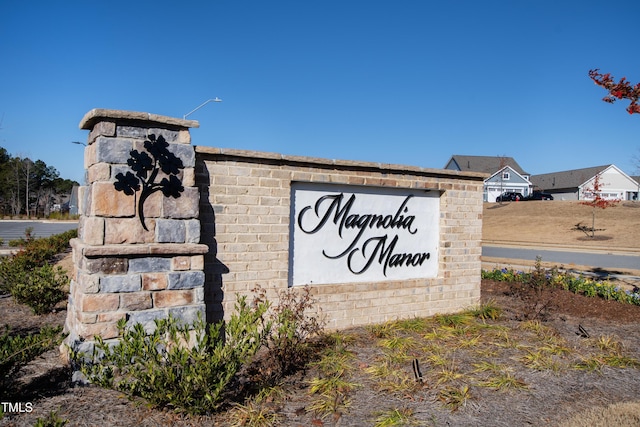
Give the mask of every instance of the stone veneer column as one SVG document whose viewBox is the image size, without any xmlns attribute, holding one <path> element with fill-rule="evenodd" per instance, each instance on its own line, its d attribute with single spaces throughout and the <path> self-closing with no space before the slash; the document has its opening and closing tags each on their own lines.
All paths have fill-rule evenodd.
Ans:
<svg viewBox="0 0 640 427">
<path fill-rule="evenodd" d="M 199 193 L 195 183 L 195 152 L 190 140 L 189 128 L 198 126 L 198 122 L 144 113 L 99 109 L 94 109 L 87 113 L 80 123 L 80 128 L 90 130 L 85 153 L 86 184 L 79 189 L 79 237 L 71 241 L 74 263 L 65 329 L 69 334 L 65 343 L 75 350 L 90 351 L 96 334 L 106 340 L 117 338 L 117 322 L 124 318 L 130 323 L 143 323 L 149 331 L 154 325 L 154 319 L 164 318 L 171 314 L 190 323 L 200 313 L 205 319 L 204 288 L 204 256 L 209 247 L 200 243 Z M 144 191 L 146 181 L 148 197 L 143 197 L 144 224 L 139 214 L 138 206 Z M 151 148 L 150 141 L 167 141 Z M 134 165 L 146 165 L 143 172 Z"/>
</svg>

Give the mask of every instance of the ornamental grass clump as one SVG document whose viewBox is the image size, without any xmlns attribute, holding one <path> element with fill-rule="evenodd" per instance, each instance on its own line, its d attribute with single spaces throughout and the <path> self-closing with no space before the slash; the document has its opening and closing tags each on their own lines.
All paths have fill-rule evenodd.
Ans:
<svg viewBox="0 0 640 427">
<path fill-rule="evenodd" d="M 319 359 L 311 364 L 317 368 L 318 375 L 310 380 L 308 391 L 312 398 L 312 403 L 307 408 L 307 412 L 312 412 L 321 419 L 333 414 L 347 410 L 351 404 L 350 393 L 360 385 L 350 380 L 356 369 L 354 364 L 356 355 L 348 348 L 351 342 L 348 336 L 335 333 L 325 337 L 325 346 L 319 353 Z M 318 419 L 318 425 L 322 425 Z"/>
</svg>

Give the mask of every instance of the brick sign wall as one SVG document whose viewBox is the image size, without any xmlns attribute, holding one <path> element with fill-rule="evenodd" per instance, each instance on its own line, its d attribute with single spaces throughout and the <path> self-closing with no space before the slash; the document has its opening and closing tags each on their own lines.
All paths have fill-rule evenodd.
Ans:
<svg viewBox="0 0 640 427">
<path fill-rule="evenodd" d="M 201 193 L 201 241 L 213 249 L 205 257 L 206 304 L 210 320 L 224 317 L 232 309 L 236 293 L 246 293 L 257 284 L 274 291 L 308 283 L 332 329 L 368 324 L 394 319 L 457 311 L 478 303 L 480 297 L 482 186 L 484 175 L 394 165 L 321 159 L 196 146 L 196 181 Z M 313 232 L 325 215 L 329 215 L 320 230 Z M 361 272 L 370 260 L 372 265 Z"/>
<path fill-rule="evenodd" d="M 320 159 L 191 145 L 189 128 L 198 126 L 198 122 L 144 113 L 95 109 L 85 115 L 80 127 L 90 131 L 85 152 L 86 183 L 79 191 L 79 235 L 72 243 L 74 263 L 66 323 L 67 344 L 78 351 L 90 350 L 95 334 L 109 340 L 117 337 L 116 323 L 123 318 L 130 324 L 140 321 L 150 331 L 156 319 L 174 315 L 189 323 L 201 313 L 210 322 L 230 317 L 238 294 L 249 294 L 257 284 L 266 289 L 270 299 L 275 299 L 279 290 L 309 286 L 330 328 L 342 328 L 404 318 L 458 311 L 479 302 L 483 175 L 396 165 Z"/>
</svg>

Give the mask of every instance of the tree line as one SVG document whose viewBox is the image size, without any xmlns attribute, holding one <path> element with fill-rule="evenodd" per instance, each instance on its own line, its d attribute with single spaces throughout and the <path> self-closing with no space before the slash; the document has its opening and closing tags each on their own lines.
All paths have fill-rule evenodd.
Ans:
<svg viewBox="0 0 640 427">
<path fill-rule="evenodd" d="M 74 186 L 80 185 L 75 181 L 61 178 L 58 171 L 41 160 L 34 161 L 27 157 L 13 156 L 4 148 L 0 146 L 0 210 L 3 216 L 47 217 L 54 210 L 54 206 L 68 200 Z"/>
</svg>

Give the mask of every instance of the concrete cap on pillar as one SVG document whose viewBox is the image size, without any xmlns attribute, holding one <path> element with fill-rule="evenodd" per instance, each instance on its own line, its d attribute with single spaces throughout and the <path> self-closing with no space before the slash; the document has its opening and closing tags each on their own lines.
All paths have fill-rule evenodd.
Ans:
<svg viewBox="0 0 640 427">
<path fill-rule="evenodd" d="M 155 123 L 183 128 L 199 128 L 199 122 L 194 120 L 189 120 L 143 112 L 136 112 L 121 110 L 102 109 L 97 108 L 91 110 L 84 116 L 79 125 L 80 129 L 91 130 L 96 123 L 105 120 L 121 120 L 142 121 Z"/>
</svg>

